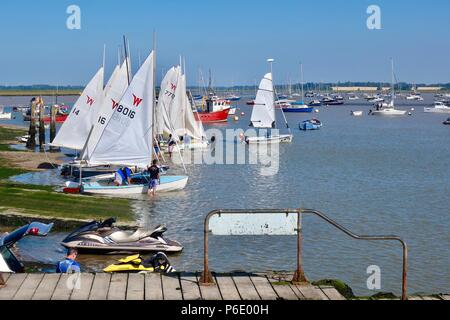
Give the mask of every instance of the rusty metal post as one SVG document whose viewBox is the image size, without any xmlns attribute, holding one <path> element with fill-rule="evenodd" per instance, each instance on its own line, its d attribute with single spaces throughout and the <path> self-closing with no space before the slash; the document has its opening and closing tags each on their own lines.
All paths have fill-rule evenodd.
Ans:
<svg viewBox="0 0 450 320">
<path fill-rule="evenodd" d="M 36 146 L 36 100 L 35 98 L 31 100 L 30 109 L 30 118 L 29 137 L 26 146 L 29 150 L 30 149 L 34 150 Z"/>
<path fill-rule="evenodd" d="M 56 136 L 56 115 L 58 111 L 58 109 L 57 105 L 53 105 L 51 108 L 51 115 L 50 134 L 50 143 L 51 141 L 52 143 Z M 59 148 L 56 148 L 51 146 L 50 148 L 50 152 L 55 152 L 59 151 Z"/>
<path fill-rule="evenodd" d="M 307 279 L 304 273 L 304 271 L 302 265 L 302 214 L 301 210 L 298 210 L 297 227 L 297 269 L 292 280 L 292 283 L 298 285 L 308 283 Z"/>
<path fill-rule="evenodd" d="M 406 243 L 402 242 L 403 248 L 403 263 L 402 282 L 402 300 L 407 300 L 407 282 L 408 262 L 408 249 Z"/>
<path fill-rule="evenodd" d="M 44 120 L 45 114 L 45 107 L 42 98 L 40 98 L 39 101 L 39 147 L 41 152 L 44 151 L 45 141 L 45 124 Z"/>
<path fill-rule="evenodd" d="M 211 216 L 217 213 L 217 211 L 215 211 L 211 213 L 205 218 L 204 225 L 204 267 L 203 272 L 200 279 L 200 285 L 204 286 L 208 286 L 216 284 L 215 283 L 213 279 L 212 275 L 209 269 L 209 231 L 210 233 L 209 226 L 209 221 Z"/>
<path fill-rule="evenodd" d="M 0 288 L 5 286 L 6 283 L 3 277 L 3 275 L 4 274 L 0 273 Z"/>
</svg>

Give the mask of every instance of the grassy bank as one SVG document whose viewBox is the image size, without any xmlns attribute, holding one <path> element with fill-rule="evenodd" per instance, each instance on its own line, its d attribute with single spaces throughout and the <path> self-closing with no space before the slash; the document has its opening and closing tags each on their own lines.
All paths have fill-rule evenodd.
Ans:
<svg viewBox="0 0 450 320">
<path fill-rule="evenodd" d="M 0 96 L 52 96 L 56 95 L 56 91 L 54 90 L 0 90 Z M 59 90 L 58 92 L 58 96 L 73 96 L 80 95 L 82 91 L 78 90 Z"/>
<path fill-rule="evenodd" d="M 0 213 L 11 211 L 24 214 L 58 218 L 87 219 L 100 219 L 112 217 L 116 217 L 123 222 L 131 220 L 132 216 L 129 201 L 120 199 L 109 199 L 81 196 L 67 195 L 55 192 L 52 187 L 18 184 L 2 181 L 0 184 Z"/>
<path fill-rule="evenodd" d="M 30 171 L 16 166 L 11 166 L 11 160 L 6 158 L 5 153 L 0 154 L 0 214 L 5 213 L 13 213 L 40 216 L 52 218 L 61 218 L 84 219 L 88 220 L 115 217 L 119 218 L 119 221 L 126 222 L 132 221 L 133 217 L 130 202 L 129 200 L 121 199 L 114 199 L 83 196 L 71 195 L 67 195 L 54 191 L 54 188 L 49 186 L 41 186 L 13 183 L 7 180 L 12 176 L 28 172 Z M 25 130 L 0 126 L 0 148 L 10 149 L 8 143 L 17 137 L 24 134 Z M 23 153 L 28 156 L 30 152 L 22 152 L 18 151 L 18 154 Z"/>
</svg>

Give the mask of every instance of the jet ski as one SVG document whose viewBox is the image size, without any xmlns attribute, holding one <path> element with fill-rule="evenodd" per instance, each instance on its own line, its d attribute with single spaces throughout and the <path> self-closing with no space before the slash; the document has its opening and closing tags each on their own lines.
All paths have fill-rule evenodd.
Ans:
<svg viewBox="0 0 450 320">
<path fill-rule="evenodd" d="M 109 254 L 129 252 L 132 253 L 158 252 L 168 252 L 173 253 L 182 251 L 184 249 L 179 242 L 167 239 L 162 235 L 168 230 L 165 226 L 158 226 L 155 230 L 136 229 L 131 231 L 123 230 L 112 225 L 116 222 L 116 218 L 111 218 L 104 221 L 94 221 L 82 226 L 66 237 L 61 244 L 67 248 L 76 248 L 80 253 L 103 254 Z"/>
<path fill-rule="evenodd" d="M 107 267 L 102 271 L 108 273 L 154 273 L 158 272 L 163 273 L 170 273 L 176 271 L 171 265 L 167 257 L 164 253 L 160 252 L 146 260 L 143 256 L 139 255 L 130 256 L 120 260 L 118 264 L 114 264 Z"/>
<path fill-rule="evenodd" d="M 11 249 L 15 244 L 23 238 L 27 236 L 44 237 L 49 233 L 53 226 L 53 223 L 49 224 L 45 224 L 37 222 L 33 222 L 15 230 L 15 231 L 1 235 L 0 233 L 0 272 L 11 273 L 19 273 L 24 272 L 24 267 L 23 265 L 14 254 Z"/>
</svg>

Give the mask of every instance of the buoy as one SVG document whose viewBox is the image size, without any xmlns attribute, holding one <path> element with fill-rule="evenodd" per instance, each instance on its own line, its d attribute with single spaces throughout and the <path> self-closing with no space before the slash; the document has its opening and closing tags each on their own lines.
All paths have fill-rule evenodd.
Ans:
<svg viewBox="0 0 450 320">
<path fill-rule="evenodd" d="M 236 115 L 234 118 L 234 121 L 238 121 L 239 119 L 238 115 L 237 117 Z"/>
<path fill-rule="evenodd" d="M 244 116 L 246 114 L 243 112 L 242 111 L 241 116 Z"/>
</svg>

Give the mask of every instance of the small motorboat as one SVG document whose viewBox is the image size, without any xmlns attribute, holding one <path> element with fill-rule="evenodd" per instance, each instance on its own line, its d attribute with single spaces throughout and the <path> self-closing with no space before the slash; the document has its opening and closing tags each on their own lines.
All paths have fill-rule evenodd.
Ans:
<svg viewBox="0 0 450 320">
<path fill-rule="evenodd" d="M 356 101 L 360 99 L 358 96 L 354 95 L 351 95 L 347 98 L 351 101 Z"/>
<path fill-rule="evenodd" d="M 0 108 L 0 120 L 11 120 L 12 118 L 12 113 L 10 112 L 5 112 L 3 107 L 1 105 Z"/>
<path fill-rule="evenodd" d="M 312 130 L 319 130 L 324 125 L 317 119 L 313 119 L 309 120 L 306 120 L 300 123 L 299 125 L 299 129 L 303 131 Z"/>
<path fill-rule="evenodd" d="M 297 102 L 292 103 L 288 106 L 284 107 L 282 107 L 284 113 L 312 113 L 315 107 L 306 105 L 303 101 L 299 101 Z"/>
<path fill-rule="evenodd" d="M 442 123 L 445 125 L 450 125 L 450 117 L 448 118 L 447 119 L 447 120 Z"/>
<path fill-rule="evenodd" d="M 339 100 L 329 97 L 324 97 L 321 103 L 328 106 L 337 105 L 343 105 L 344 103 L 344 101 L 343 100 Z"/>
<path fill-rule="evenodd" d="M 241 97 L 233 94 L 234 95 L 230 95 L 225 98 L 226 100 L 234 102 L 242 100 L 241 99 Z"/>
<path fill-rule="evenodd" d="M 136 255 L 127 257 L 119 260 L 117 264 L 110 265 L 103 270 L 104 272 L 109 273 L 171 273 L 176 271 L 171 265 L 167 256 L 164 253 L 160 252 L 146 260 L 142 255 Z"/>
<path fill-rule="evenodd" d="M 317 107 L 322 106 L 322 105 L 321 101 L 317 100 L 313 100 L 307 104 L 309 105 L 307 106 L 313 107 Z"/>
<path fill-rule="evenodd" d="M 49 224 L 45 224 L 37 222 L 33 222 L 13 231 L 13 232 L 2 235 L 0 235 L 0 273 L 19 273 L 24 272 L 24 266 L 18 259 L 11 250 L 14 245 L 23 238 L 27 236 L 31 236 L 44 237 L 50 232 L 53 226 L 53 223 Z"/>
<path fill-rule="evenodd" d="M 351 111 L 351 115 L 357 117 L 363 116 L 363 111 Z"/>
<path fill-rule="evenodd" d="M 425 107 L 424 110 L 425 113 L 450 113 L 450 107 L 448 106 L 443 102 L 436 101 L 433 107 Z"/>
<path fill-rule="evenodd" d="M 87 253 L 108 254 L 122 252 L 140 253 L 147 252 L 169 252 L 173 253 L 182 251 L 184 249 L 179 242 L 167 239 L 162 235 L 168 230 L 165 226 L 159 226 L 153 230 L 138 229 L 130 231 L 123 230 L 112 225 L 117 221 L 113 217 L 104 221 L 94 221 L 82 226 L 66 237 L 61 244 L 67 248 L 75 248 L 81 253 Z"/>
</svg>

